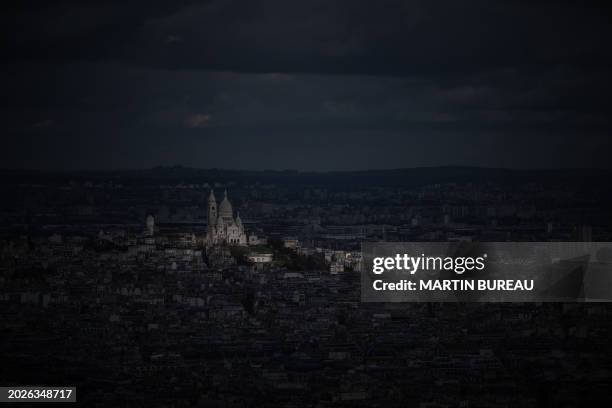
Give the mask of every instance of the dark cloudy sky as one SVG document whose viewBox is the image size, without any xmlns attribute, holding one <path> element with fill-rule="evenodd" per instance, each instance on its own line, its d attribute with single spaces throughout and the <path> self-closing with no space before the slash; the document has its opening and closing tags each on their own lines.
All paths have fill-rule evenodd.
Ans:
<svg viewBox="0 0 612 408">
<path fill-rule="evenodd" d="M 611 112 L 612 20 L 604 2 L 535 0 L 319 1 L 280 0 L 260 1 L 215 0 L 198 2 L 150 1 L 18 1 L 2 6 L 1 107 L 2 130 L 1 167 L 56 169 L 144 168 L 159 165 L 259 169 L 263 168 L 325 170 L 409 167 L 458 164 L 503 167 L 611 167 Z"/>
</svg>

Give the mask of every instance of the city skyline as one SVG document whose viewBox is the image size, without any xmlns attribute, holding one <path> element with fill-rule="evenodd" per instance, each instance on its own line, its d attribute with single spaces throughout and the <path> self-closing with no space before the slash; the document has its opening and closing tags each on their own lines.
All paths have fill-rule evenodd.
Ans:
<svg viewBox="0 0 612 408">
<path fill-rule="evenodd" d="M 2 4 L 0 187 L 3 197 L 0 207 L 0 401 L 59 401 L 99 407 L 488 407 L 609 406 L 612 399 L 612 188 L 612 146 L 611 15 L 605 2 L 558 0 L 248 0 L 23 1 Z"/>
</svg>

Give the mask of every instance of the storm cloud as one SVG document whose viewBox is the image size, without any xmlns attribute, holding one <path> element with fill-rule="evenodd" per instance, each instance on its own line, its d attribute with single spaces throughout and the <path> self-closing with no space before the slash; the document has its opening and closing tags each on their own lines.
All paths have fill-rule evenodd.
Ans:
<svg viewBox="0 0 612 408">
<path fill-rule="evenodd" d="M 598 2 L 544 1 L 391 1 L 387 2 L 331 1 L 288 2 L 279 0 L 242 2 L 230 1 L 193 2 L 54 2 L 20 2 L 7 6 L 3 14 L 2 99 L 0 115 L 5 128 L 2 153 L 4 167 L 65 168 L 134 168 L 178 164 L 201 167 L 245 168 L 356 169 L 457 164 L 512 167 L 609 167 L 610 95 L 610 19 L 606 9 Z"/>
</svg>

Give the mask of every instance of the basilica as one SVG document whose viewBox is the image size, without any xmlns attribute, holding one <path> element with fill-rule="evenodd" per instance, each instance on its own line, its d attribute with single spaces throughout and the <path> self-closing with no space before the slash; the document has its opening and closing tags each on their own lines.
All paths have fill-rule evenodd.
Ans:
<svg viewBox="0 0 612 408">
<path fill-rule="evenodd" d="M 209 246 L 221 244 L 240 245 L 248 245 L 248 240 L 239 214 L 234 219 L 232 206 L 227 196 L 227 191 L 225 191 L 223 199 L 218 207 L 214 192 L 211 190 L 208 200 L 208 224 L 206 238 L 206 244 Z"/>
</svg>

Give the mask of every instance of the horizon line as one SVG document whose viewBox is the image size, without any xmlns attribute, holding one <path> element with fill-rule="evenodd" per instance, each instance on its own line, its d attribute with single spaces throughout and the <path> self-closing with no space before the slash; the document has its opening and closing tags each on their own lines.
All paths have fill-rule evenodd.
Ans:
<svg viewBox="0 0 612 408">
<path fill-rule="evenodd" d="M 523 167 L 497 167 L 466 165 L 459 165 L 452 164 L 448 165 L 439 165 L 407 167 L 378 168 L 360 169 L 326 170 L 284 169 L 250 169 L 230 168 L 208 167 L 197 167 L 182 165 L 159 165 L 151 167 L 131 168 L 99 169 L 53 169 L 31 168 L 0 168 L 0 173 L 11 172 L 16 173 L 20 172 L 56 174 L 87 173 L 139 172 L 180 169 L 202 171 L 237 172 L 268 173 L 286 173 L 319 174 L 358 173 L 413 170 L 456 169 L 489 170 L 521 172 L 530 171 L 593 171 L 608 172 L 612 169 L 599 167 Z"/>
</svg>

